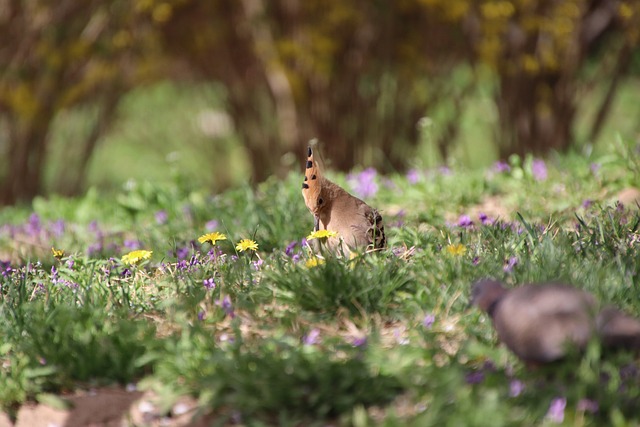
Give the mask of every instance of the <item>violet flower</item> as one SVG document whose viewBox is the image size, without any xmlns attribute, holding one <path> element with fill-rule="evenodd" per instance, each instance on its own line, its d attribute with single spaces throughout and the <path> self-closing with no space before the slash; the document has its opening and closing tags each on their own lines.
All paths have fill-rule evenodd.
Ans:
<svg viewBox="0 0 640 427">
<path fill-rule="evenodd" d="M 533 176 L 536 181 L 543 181 L 547 179 L 547 168 L 544 160 L 540 159 L 534 159 L 531 167 Z"/>
<path fill-rule="evenodd" d="M 567 403 L 566 398 L 555 398 L 551 401 L 546 417 L 550 422 L 559 424 L 563 422 L 564 418 L 564 413 Z"/>
<path fill-rule="evenodd" d="M 378 184 L 376 183 L 377 171 L 373 168 L 368 168 L 355 175 L 353 174 L 349 174 L 348 180 L 354 192 L 361 198 L 367 198 L 375 195 L 378 191 Z"/>
<path fill-rule="evenodd" d="M 313 345 L 318 343 L 320 335 L 320 331 L 316 328 L 310 330 L 308 334 L 304 335 L 303 340 L 302 340 L 305 345 Z"/>
<path fill-rule="evenodd" d="M 509 273 L 511 273 L 512 272 L 514 267 L 518 264 L 518 258 L 514 256 L 515 257 L 510 257 L 506 264 L 503 268 L 504 272 Z"/>
<path fill-rule="evenodd" d="M 422 322 L 423 327 L 426 329 L 431 329 L 435 321 L 435 315 L 431 314 L 426 314 Z"/>
</svg>

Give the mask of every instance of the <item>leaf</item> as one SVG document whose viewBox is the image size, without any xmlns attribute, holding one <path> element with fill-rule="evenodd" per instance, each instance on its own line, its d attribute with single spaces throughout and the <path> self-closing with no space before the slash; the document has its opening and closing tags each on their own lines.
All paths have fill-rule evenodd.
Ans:
<svg viewBox="0 0 640 427">
<path fill-rule="evenodd" d="M 31 379 L 35 378 L 42 377 L 54 374 L 57 370 L 57 368 L 53 366 L 47 366 L 43 367 L 39 367 L 31 368 L 25 370 L 25 377 Z"/>
<path fill-rule="evenodd" d="M 69 410 L 72 406 L 70 402 L 54 394 L 48 393 L 41 393 L 36 396 L 36 400 L 40 403 L 44 405 L 48 406 L 54 409 L 63 410 Z"/>
</svg>

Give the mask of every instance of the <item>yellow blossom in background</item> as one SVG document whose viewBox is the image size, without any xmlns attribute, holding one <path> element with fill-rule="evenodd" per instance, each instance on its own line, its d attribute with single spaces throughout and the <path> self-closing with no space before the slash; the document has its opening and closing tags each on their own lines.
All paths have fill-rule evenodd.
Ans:
<svg viewBox="0 0 640 427">
<path fill-rule="evenodd" d="M 318 258 L 319 257 L 314 257 L 309 259 L 305 262 L 305 266 L 308 268 L 312 268 L 322 264 L 324 264 L 324 259 Z"/>
<path fill-rule="evenodd" d="M 208 233 L 203 235 L 198 238 L 198 241 L 201 243 L 209 242 L 213 245 L 215 245 L 218 240 L 227 240 L 227 238 L 224 234 L 217 232 L 211 232 L 213 233 Z"/>
<path fill-rule="evenodd" d="M 51 249 L 52 253 L 55 258 L 60 259 L 64 256 L 64 250 L 56 249 L 53 246 Z"/>
<path fill-rule="evenodd" d="M 320 239 L 326 239 L 332 237 L 337 237 L 338 233 L 334 231 L 324 230 L 313 231 L 310 235 L 307 236 L 307 240 Z"/>
<path fill-rule="evenodd" d="M 142 260 L 146 260 L 150 258 L 153 252 L 146 250 L 136 250 L 124 255 L 120 260 L 125 264 L 131 265 L 136 264 Z"/>
<path fill-rule="evenodd" d="M 248 239 L 243 239 L 236 245 L 235 249 L 238 251 L 242 252 L 248 250 L 255 251 L 258 249 L 258 245 L 255 241 Z"/>
<path fill-rule="evenodd" d="M 465 252 L 466 254 L 466 248 L 464 245 L 460 244 L 451 244 L 446 247 L 447 252 L 452 255 L 455 256 L 462 256 Z"/>
</svg>

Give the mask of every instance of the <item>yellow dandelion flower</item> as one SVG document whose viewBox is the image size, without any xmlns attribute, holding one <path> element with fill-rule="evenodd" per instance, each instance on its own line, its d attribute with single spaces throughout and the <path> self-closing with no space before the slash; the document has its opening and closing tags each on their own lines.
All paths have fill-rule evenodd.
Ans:
<svg viewBox="0 0 640 427">
<path fill-rule="evenodd" d="M 461 244 L 451 244 L 446 247 L 447 252 L 453 256 L 462 256 L 466 251 L 467 250 L 465 246 Z"/>
<path fill-rule="evenodd" d="M 131 265 L 139 263 L 140 261 L 149 259 L 154 251 L 142 250 L 136 250 L 124 255 L 120 260 L 125 264 Z"/>
<path fill-rule="evenodd" d="M 325 263 L 324 259 L 323 259 L 316 257 L 311 257 L 313 258 L 309 258 L 305 263 L 305 266 L 308 268 L 312 268 Z"/>
<path fill-rule="evenodd" d="M 51 249 L 52 253 L 55 258 L 60 259 L 64 256 L 64 250 L 59 249 L 55 249 L 53 246 Z"/>
<path fill-rule="evenodd" d="M 334 231 L 326 230 L 319 230 L 313 232 L 309 235 L 307 236 L 307 240 L 320 239 L 326 239 L 332 237 L 337 237 L 338 233 Z"/>
<path fill-rule="evenodd" d="M 227 238 L 224 234 L 217 232 L 211 232 L 213 233 L 208 233 L 203 235 L 198 238 L 199 243 L 204 243 L 209 242 L 213 245 L 215 245 L 218 240 L 227 240 Z"/>
<path fill-rule="evenodd" d="M 254 240 L 246 239 L 242 239 L 235 247 L 236 250 L 241 252 L 249 250 L 254 251 L 258 250 L 258 245 Z"/>
</svg>

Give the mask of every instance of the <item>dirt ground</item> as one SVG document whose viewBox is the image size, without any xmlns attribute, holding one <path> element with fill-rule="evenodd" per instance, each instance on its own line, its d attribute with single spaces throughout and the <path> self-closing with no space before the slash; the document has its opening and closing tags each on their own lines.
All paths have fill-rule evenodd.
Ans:
<svg viewBox="0 0 640 427">
<path fill-rule="evenodd" d="M 64 400 L 69 403 L 69 409 L 59 409 L 43 404 L 29 403 L 22 406 L 18 412 L 15 425 L 6 414 L 0 413 L 0 427 L 117 427 L 130 426 L 153 427 L 204 427 L 214 420 L 210 418 L 193 421 L 196 409 L 196 404 L 195 400 L 184 399 L 175 404 L 169 414 L 161 414 L 158 408 L 154 403 L 154 397 L 151 393 L 134 390 L 128 391 L 121 388 L 102 388 L 94 390 L 81 392 L 71 396 L 65 396 Z"/>
</svg>

